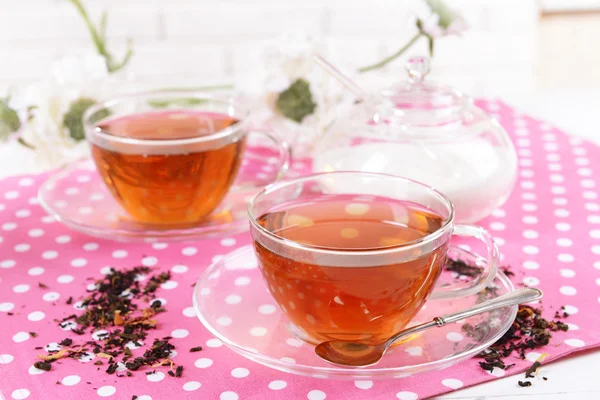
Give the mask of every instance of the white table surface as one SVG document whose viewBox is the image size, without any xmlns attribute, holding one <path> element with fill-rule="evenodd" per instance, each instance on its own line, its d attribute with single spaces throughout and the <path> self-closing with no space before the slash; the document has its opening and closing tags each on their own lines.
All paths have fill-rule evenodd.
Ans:
<svg viewBox="0 0 600 400">
<path fill-rule="evenodd" d="M 519 374 L 453 392 L 436 398 L 437 400 L 448 399 L 468 399 L 479 400 L 494 399 L 585 400 L 600 400 L 600 350 L 582 353 L 543 366 L 540 371 L 548 380 L 535 381 L 533 386 L 525 388 L 518 386 L 517 382 L 523 379 L 523 374 Z M 571 135 L 591 140 L 600 145 L 600 88 L 596 89 L 566 89 L 541 91 L 534 93 L 509 93 L 497 97 L 524 113 L 549 122 Z M 43 172 L 35 162 L 29 151 L 14 145 L 0 145 L 0 177 L 30 173 Z M 401 387 L 401 380 L 397 385 Z"/>
</svg>

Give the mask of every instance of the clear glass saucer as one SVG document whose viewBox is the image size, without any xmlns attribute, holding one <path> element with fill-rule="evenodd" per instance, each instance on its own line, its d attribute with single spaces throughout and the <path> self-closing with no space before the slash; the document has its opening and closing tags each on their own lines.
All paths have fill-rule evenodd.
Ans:
<svg viewBox="0 0 600 400">
<path fill-rule="evenodd" d="M 277 370 L 300 375 L 329 379 L 385 379 L 406 377 L 433 370 L 446 368 L 474 356 L 498 340 L 510 327 L 517 313 L 517 306 L 503 308 L 442 327 L 428 330 L 392 348 L 377 365 L 363 368 L 349 368 L 334 366 L 323 361 L 314 354 L 314 346 L 295 337 L 291 325 L 269 293 L 258 268 L 253 248 L 249 245 L 236 250 L 210 266 L 197 282 L 193 296 L 193 303 L 201 323 L 214 335 L 234 351 L 251 360 Z M 437 316 L 464 309 L 485 300 L 514 290 L 513 283 L 500 271 L 491 288 L 475 295 L 458 299 L 429 301 L 414 319 L 414 324 L 430 320 Z M 442 285 L 456 279 L 466 278 L 445 270 L 437 284 Z M 448 252 L 451 257 L 461 259 L 468 252 L 453 245 Z M 466 323 L 477 327 L 478 337 L 468 336 L 462 328 Z"/>
<path fill-rule="evenodd" d="M 69 165 L 53 175 L 42 184 L 38 192 L 38 199 L 46 211 L 60 222 L 73 229 L 92 236 L 113 240 L 124 241 L 157 240 L 166 241 L 203 239 L 230 235 L 248 230 L 247 205 L 252 196 L 263 187 L 274 181 L 278 171 L 276 153 L 270 154 L 263 147 L 254 152 L 251 147 L 247 147 L 237 178 L 221 205 L 205 220 L 199 223 L 182 225 L 155 225 L 135 222 L 112 196 L 103 183 L 92 160 L 82 160 Z"/>
</svg>

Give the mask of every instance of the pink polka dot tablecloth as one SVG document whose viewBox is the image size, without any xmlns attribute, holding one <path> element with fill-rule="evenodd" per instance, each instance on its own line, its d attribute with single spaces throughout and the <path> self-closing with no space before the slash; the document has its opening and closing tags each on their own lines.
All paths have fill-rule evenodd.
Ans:
<svg viewBox="0 0 600 400">
<path fill-rule="evenodd" d="M 496 237 L 506 264 L 511 266 L 513 283 L 539 287 L 546 293 L 543 300 L 544 316 L 550 319 L 562 306 L 569 315 L 564 321 L 569 325 L 569 332 L 554 332 L 551 345 L 528 354 L 526 360 L 508 358 L 517 365 L 508 371 L 496 369 L 490 373 L 479 368 L 477 359 L 472 359 L 448 369 L 396 380 L 358 381 L 338 381 L 296 376 L 258 365 L 231 351 L 202 327 L 191 306 L 192 285 L 210 262 L 250 242 L 248 233 L 222 239 L 187 243 L 146 243 L 126 244 L 92 238 L 71 230 L 47 215 L 37 202 L 36 191 L 47 175 L 14 177 L 0 181 L 0 399 L 131 399 L 135 394 L 138 400 L 181 399 L 310 399 L 422 399 L 510 374 L 521 373 L 544 351 L 549 354 L 545 363 L 577 351 L 600 346 L 600 204 L 598 197 L 600 166 L 600 149 L 591 144 L 569 137 L 552 126 L 518 113 L 502 102 L 480 100 L 479 105 L 497 118 L 510 133 L 519 154 L 520 178 L 508 202 L 481 223 Z M 183 377 L 174 378 L 159 370 L 153 374 L 138 373 L 121 378 L 98 371 L 91 353 L 79 360 L 64 359 L 47 373 L 32 366 L 41 351 L 34 347 L 56 348 L 56 342 L 70 336 L 53 321 L 77 311 L 65 301 L 72 295 L 76 300 L 85 296 L 90 277 L 98 279 L 111 268 L 131 267 L 140 264 L 154 267 L 156 272 L 171 270 L 171 280 L 163 284 L 157 295 L 165 302 L 168 312 L 160 315 L 158 329 L 145 340 L 170 335 L 176 347 L 175 362 L 184 366 Z M 296 161 L 293 165 L 295 175 L 307 170 L 306 162 Z M 202 352 L 190 353 L 189 348 L 203 346 Z M 75 342 L 82 338 L 72 334 Z"/>
</svg>

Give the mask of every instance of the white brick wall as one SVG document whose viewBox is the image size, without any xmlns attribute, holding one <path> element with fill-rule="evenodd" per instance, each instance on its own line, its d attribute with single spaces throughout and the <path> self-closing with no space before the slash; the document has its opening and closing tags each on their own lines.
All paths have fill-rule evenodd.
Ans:
<svg viewBox="0 0 600 400">
<path fill-rule="evenodd" d="M 426 9 L 420 0 L 148 0 L 85 0 L 91 14 L 97 21 L 103 9 L 109 10 L 109 35 L 116 53 L 122 49 L 125 37 L 133 37 L 135 53 L 131 68 L 142 80 L 159 81 L 198 84 L 249 73 L 258 65 L 256 58 L 262 44 L 284 32 L 306 32 L 321 39 L 330 59 L 345 67 L 352 68 L 371 63 L 397 49 L 414 33 L 414 11 Z M 509 85 L 525 88 L 534 86 L 534 75 L 537 64 L 537 32 L 538 10 L 536 0 L 447 0 L 448 4 L 461 10 L 472 28 L 462 38 L 452 37 L 445 38 L 437 42 L 434 75 L 467 91 L 493 92 L 504 89 Z M 42 76 L 51 62 L 62 55 L 90 47 L 90 41 L 82 21 L 67 0 L 0 0 L 0 89 Z M 389 69 L 403 80 L 402 61 Z M 426 53 L 424 40 L 414 52 Z"/>
</svg>

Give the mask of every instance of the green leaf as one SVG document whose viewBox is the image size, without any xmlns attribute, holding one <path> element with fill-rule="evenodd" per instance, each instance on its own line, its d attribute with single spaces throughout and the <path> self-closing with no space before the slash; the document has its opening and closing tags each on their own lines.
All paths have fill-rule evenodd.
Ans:
<svg viewBox="0 0 600 400">
<path fill-rule="evenodd" d="M 305 117 L 312 114 L 316 108 L 317 104 L 313 101 L 309 83 L 305 79 L 299 78 L 294 82 L 285 90 L 279 94 L 276 103 L 276 107 L 279 112 L 286 117 L 300 124 Z"/>
<path fill-rule="evenodd" d="M 21 123 L 18 115 L 16 111 L 11 108 L 8 104 L 8 98 L 4 99 L 0 99 L 0 140 L 6 140 L 9 136 L 17 131 L 21 127 Z"/>
<path fill-rule="evenodd" d="M 71 103 L 69 109 L 63 118 L 63 125 L 68 131 L 71 138 L 77 142 L 79 142 L 85 138 L 85 131 L 83 119 L 83 115 L 88 109 L 97 102 L 92 99 L 82 97 Z M 110 115 L 110 111 L 106 109 L 99 110 L 90 117 L 90 122 L 93 123 L 105 118 Z"/>
<path fill-rule="evenodd" d="M 438 25 L 444 29 L 448 28 L 456 17 L 455 12 L 450 8 L 441 0 L 425 0 L 431 11 L 439 16 Z"/>
</svg>

